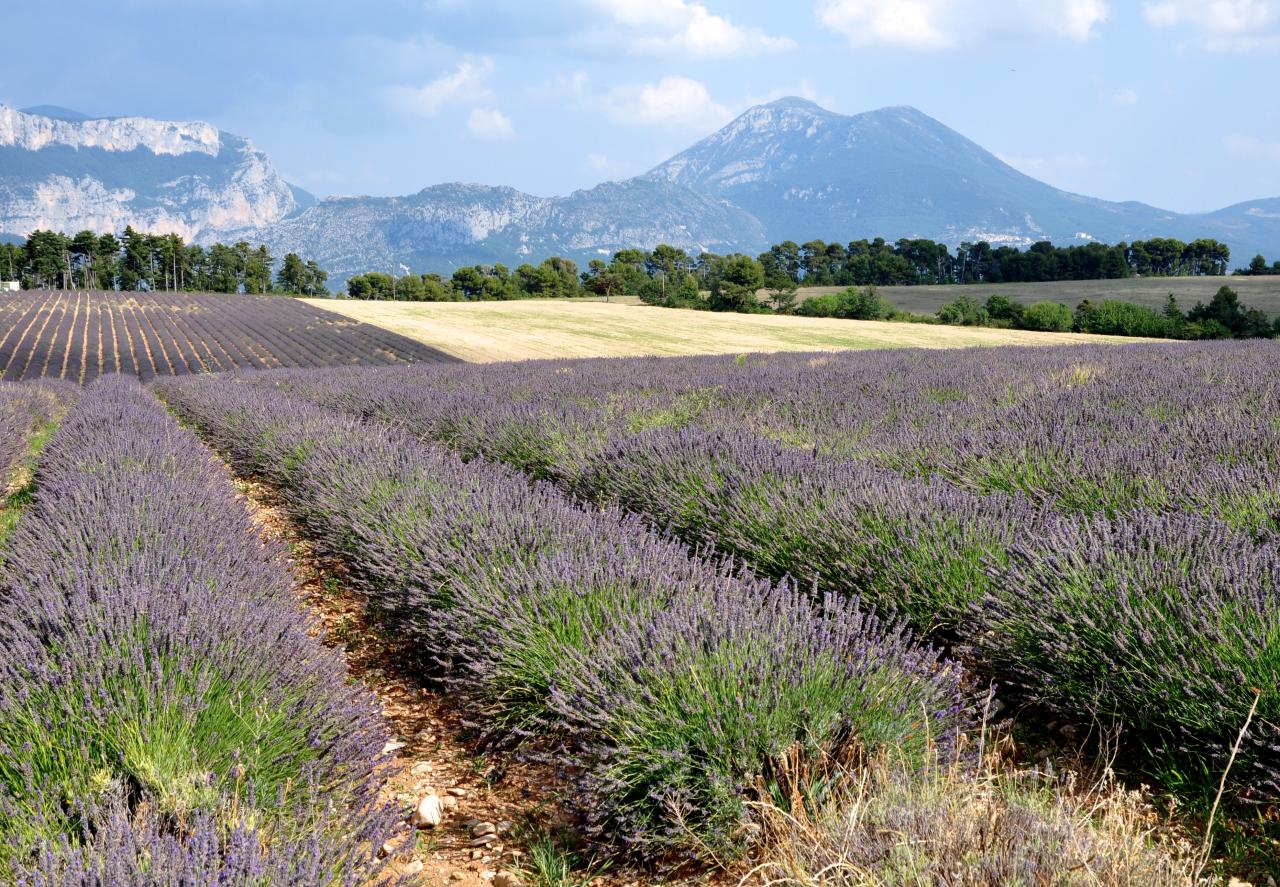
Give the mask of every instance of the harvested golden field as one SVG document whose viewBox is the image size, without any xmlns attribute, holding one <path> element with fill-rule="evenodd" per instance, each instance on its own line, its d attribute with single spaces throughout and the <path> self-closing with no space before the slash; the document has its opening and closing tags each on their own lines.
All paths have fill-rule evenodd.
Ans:
<svg viewBox="0 0 1280 887">
<path fill-rule="evenodd" d="M 402 302 L 312 299 L 311 304 L 375 325 L 472 362 L 551 358 L 699 354 L 920 347 L 929 348 L 1098 342 L 1131 343 L 1138 340 L 1113 337 L 904 323 L 716 313 L 575 300 L 537 300 L 461 303 Z"/>
</svg>

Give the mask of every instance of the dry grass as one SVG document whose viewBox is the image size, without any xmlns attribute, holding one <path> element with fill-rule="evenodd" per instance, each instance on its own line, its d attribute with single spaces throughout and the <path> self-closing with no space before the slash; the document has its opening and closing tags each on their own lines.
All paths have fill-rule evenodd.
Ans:
<svg viewBox="0 0 1280 887">
<path fill-rule="evenodd" d="M 1136 340 L 1100 336 L 866 321 L 717 313 L 571 300 L 529 300 L 509 302 L 425 303 L 318 299 L 306 301 L 348 317 L 376 325 L 473 362 L 550 358 L 678 355 L 786 351 L 805 351 L 910 347 L 937 348 L 1023 344 L 1038 345 L 1092 342 L 1132 342 Z"/>
<path fill-rule="evenodd" d="M 978 757 L 980 764 L 934 766 L 923 773 L 881 761 L 857 768 L 836 768 L 824 779 L 814 780 L 814 774 L 792 774 L 781 790 L 789 796 L 783 806 L 768 806 L 764 811 L 768 842 L 760 862 L 740 883 L 773 887 L 935 887 L 978 887 L 982 885 L 1094 885 L 1110 887 L 1187 887 L 1210 882 L 1199 878 L 1196 849 L 1157 816 L 1140 792 L 1119 788 L 1108 770 L 1090 779 L 1013 768 L 995 751 Z M 826 790 L 817 798 L 805 786 L 826 785 Z"/>
</svg>

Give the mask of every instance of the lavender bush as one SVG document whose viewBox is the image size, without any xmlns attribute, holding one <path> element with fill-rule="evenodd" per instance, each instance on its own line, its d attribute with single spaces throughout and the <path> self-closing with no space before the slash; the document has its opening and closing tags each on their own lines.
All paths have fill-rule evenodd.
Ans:
<svg viewBox="0 0 1280 887">
<path fill-rule="evenodd" d="M 1038 532 L 1049 516 L 1018 497 L 972 495 L 941 481 L 910 481 L 884 469 L 816 457 L 748 434 L 685 431 L 649 431 L 618 440 L 587 461 L 574 479 L 573 490 L 591 501 L 617 503 L 690 540 L 740 557 L 768 576 L 795 576 L 849 596 L 859 596 L 880 608 L 901 610 L 920 630 L 950 634 L 988 584 L 987 566 L 1004 562 L 1008 550 L 1018 538 Z"/>
<path fill-rule="evenodd" d="M 1042 537 L 1032 538 L 1015 547 L 1009 564 L 997 572 L 987 597 L 974 607 L 971 634 L 974 651 L 991 667 L 1019 684 L 1030 696 L 1060 711 L 1122 721 L 1147 745 L 1161 768 L 1192 768 L 1180 776 L 1194 783 L 1217 779 L 1253 703 L 1255 688 L 1262 694 L 1232 779 L 1239 791 L 1258 800 L 1280 798 L 1280 545 L 1256 545 L 1242 533 L 1197 516 L 1133 514 L 1114 519 L 1095 518 L 1061 522 Z"/>
<path fill-rule="evenodd" d="M 200 812 L 183 823 L 180 833 L 156 809 L 144 807 L 132 811 L 123 797 L 103 798 L 81 805 L 75 812 L 82 829 L 77 835 L 63 835 L 14 870 L 12 883 L 19 887 L 213 887 L 261 887 L 265 885 L 359 887 L 380 876 L 380 867 L 366 851 L 352 852 L 359 839 L 368 837 L 367 812 L 336 808 L 324 788 L 309 785 L 297 793 L 293 811 L 306 818 L 313 804 L 330 819 L 314 828 L 310 837 L 300 835 L 283 843 L 253 824 L 220 822 L 217 818 Z M 383 878 L 382 885 L 401 887 L 409 880 Z"/>
<path fill-rule="evenodd" d="M 11 472 L 32 446 L 34 440 L 59 417 L 78 392 L 74 386 L 57 383 L 21 384 L 0 382 L 0 493 L 8 482 Z"/>
<path fill-rule="evenodd" d="M 320 876 L 279 883 L 345 883 L 353 871 L 369 871 L 373 850 L 393 823 L 393 812 L 377 803 L 375 766 L 386 735 L 373 697 L 347 684 L 343 659 L 318 645 L 294 597 L 283 553 L 264 544 L 222 470 L 204 447 L 133 380 L 106 378 L 92 385 L 61 425 L 40 459 L 34 500 L 8 541 L 0 595 L 0 863 L 35 879 L 69 871 L 125 871 L 155 855 L 176 861 L 199 858 L 203 878 L 243 865 L 236 847 L 258 842 L 264 859 L 313 858 Z M 114 804 L 142 831 L 122 836 L 122 812 L 96 818 Z M 215 844 L 231 855 L 223 862 L 206 852 Z M 329 846 L 321 858 L 306 849 Z M 288 870 L 272 860 L 265 870 Z"/>
<path fill-rule="evenodd" d="M 965 721 L 959 672 L 916 644 L 901 624 L 866 615 L 852 602 L 814 603 L 807 594 L 736 573 L 728 564 L 703 561 L 619 511 L 581 509 L 548 484 L 533 484 L 509 469 L 483 462 L 469 464 L 388 428 L 367 424 L 228 378 L 165 381 L 159 388 L 168 403 L 243 470 L 260 473 L 285 490 L 289 507 L 328 551 L 346 557 L 371 604 L 416 654 L 420 668 L 440 675 L 456 696 L 509 738 L 541 737 L 534 747 L 553 750 L 577 788 L 569 795 L 595 833 L 648 856 L 670 852 L 703 856 L 741 851 L 749 841 L 747 800 L 789 749 L 813 756 L 897 747 L 907 756 L 923 754 L 931 742 L 947 746 Z"/>
</svg>

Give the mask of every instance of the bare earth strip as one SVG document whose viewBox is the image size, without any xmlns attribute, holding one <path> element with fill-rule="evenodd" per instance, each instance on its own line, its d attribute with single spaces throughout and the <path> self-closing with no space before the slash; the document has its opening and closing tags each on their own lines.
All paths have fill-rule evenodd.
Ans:
<svg viewBox="0 0 1280 887">
<path fill-rule="evenodd" d="M 395 872 L 422 873 L 427 884 L 456 884 L 460 887 L 483 887 L 482 873 L 518 867 L 520 854 L 507 833 L 500 842 L 473 853 L 469 835 L 462 824 L 470 818 L 505 824 L 546 803 L 522 772 L 495 782 L 490 776 L 492 765 L 459 740 L 459 718 L 440 695 L 422 689 L 397 667 L 398 653 L 364 621 L 362 604 L 341 582 L 341 565 L 319 558 L 308 543 L 299 537 L 269 489 L 254 481 L 235 480 L 265 538 L 288 543 L 304 601 L 317 617 L 327 643 L 343 647 L 352 676 L 364 683 L 378 696 L 398 744 L 393 774 L 384 788 L 384 799 L 399 805 L 406 813 L 415 807 L 417 799 L 429 793 L 449 799 L 442 824 L 436 830 L 419 832 L 406 825 L 388 844 Z"/>
<path fill-rule="evenodd" d="M 472 362 L 552 358 L 669 355 L 861 349 L 904 347 L 942 348 L 972 346 L 1077 344 L 1088 342 L 1131 343 L 1138 340 L 1113 337 L 899 323 L 717 313 L 571 300 L 533 300 L 467 303 L 431 303 L 312 299 L 310 304 L 387 329 Z"/>
</svg>

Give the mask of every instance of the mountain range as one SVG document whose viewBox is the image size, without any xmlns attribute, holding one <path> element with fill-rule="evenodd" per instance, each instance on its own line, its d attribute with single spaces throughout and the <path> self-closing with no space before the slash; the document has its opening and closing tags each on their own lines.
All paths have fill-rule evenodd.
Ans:
<svg viewBox="0 0 1280 887">
<path fill-rule="evenodd" d="M 1236 265 L 1256 254 L 1280 255 L 1280 198 L 1252 201 L 1207 214 L 1181 214 L 1134 202 L 1117 203 L 1066 192 L 1019 172 L 974 142 L 912 107 L 891 107 L 852 116 L 833 113 L 803 99 L 787 98 L 749 109 L 723 128 L 641 176 L 557 197 L 537 197 L 508 187 L 456 183 L 435 185 L 404 197 L 332 197 L 319 201 L 285 181 L 253 143 L 204 123 L 178 123 L 134 117 L 91 118 L 60 108 L 0 109 L 0 235 L 22 236 L 34 229 L 121 231 L 126 224 L 154 232 L 176 232 L 197 242 L 242 239 L 266 242 L 277 256 L 292 250 L 317 261 L 339 281 L 366 270 L 449 270 L 462 264 L 491 261 L 515 264 L 557 254 L 583 261 L 627 248 L 669 243 L 694 252 L 759 251 L 780 240 L 922 237 L 949 243 L 983 240 L 996 244 L 1111 242 L 1158 237 L 1213 237 L 1229 244 Z"/>
</svg>

